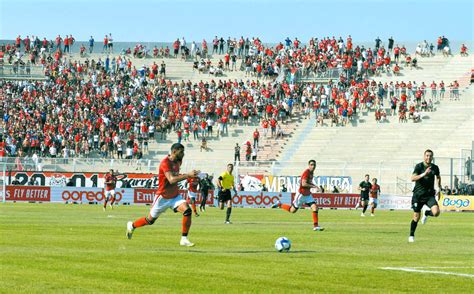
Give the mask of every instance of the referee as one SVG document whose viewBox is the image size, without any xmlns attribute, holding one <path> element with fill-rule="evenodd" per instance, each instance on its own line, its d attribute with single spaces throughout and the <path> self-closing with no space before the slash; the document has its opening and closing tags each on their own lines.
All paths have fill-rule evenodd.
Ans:
<svg viewBox="0 0 474 294">
<path fill-rule="evenodd" d="M 227 207 L 225 224 L 231 224 L 230 219 L 231 214 L 232 210 L 232 200 L 231 189 L 237 194 L 234 184 L 234 177 L 232 174 L 233 168 L 233 164 L 227 164 L 227 170 L 219 176 L 217 183 L 218 189 L 218 195 L 219 209 L 223 210 L 225 204 Z"/>
<path fill-rule="evenodd" d="M 418 222 L 420 218 L 420 214 L 422 211 L 422 218 L 421 223 L 425 224 L 428 216 L 439 217 L 440 211 L 436 197 L 439 197 L 439 192 L 441 189 L 441 181 L 439 167 L 432 163 L 433 159 L 433 151 L 428 149 L 424 153 L 424 161 L 417 164 L 414 169 L 411 179 L 415 184 L 413 191 L 412 204 L 412 208 L 414 212 L 408 242 L 414 242 L 414 237 Z M 431 209 L 423 209 L 424 205 L 425 205 Z M 436 183 L 437 189 L 434 188 L 435 180 L 436 178 Z"/>
</svg>

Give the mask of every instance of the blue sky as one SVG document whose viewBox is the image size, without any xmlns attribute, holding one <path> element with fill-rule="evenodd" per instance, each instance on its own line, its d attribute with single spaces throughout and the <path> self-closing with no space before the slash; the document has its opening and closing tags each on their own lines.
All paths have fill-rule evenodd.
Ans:
<svg viewBox="0 0 474 294">
<path fill-rule="evenodd" d="M 444 35 L 453 40 L 472 40 L 473 14 L 473 1 L 460 0 L 448 1 L 433 0 L 410 1 L 406 0 L 392 1 L 371 0 L 367 1 L 325 1 L 235 0 L 226 1 L 198 0 L 157 1 L 141 0 L 137 1 L 109 0 L 102 1 L 80 0 L 64 1 L 54 0 L 0 0 L 0 39 L 12 39 L 19 35 L 37 35 L 51 39 L 57 35 L 73 34 L 77 40 L 87 40 L 91 34 L 99 41 L 106 33 L 112 33 L 116 42 L 125 41 L 170 41 L 182 36 L 189 40 L 201 41 L 203 37 L 209 40 L 216 34 L 223 37 L 258 36 L 265 42 L 279 42 L 288 36 L 306 41 L 312 36 L 345 36 L 351 34 L 355 42 L 372 41 L 378 36 L 384 40 L 392 35 L 396 40 L 411 41 L 419 41 L 425 39 L 433 41 L 440 35 Z"/>
</svg>

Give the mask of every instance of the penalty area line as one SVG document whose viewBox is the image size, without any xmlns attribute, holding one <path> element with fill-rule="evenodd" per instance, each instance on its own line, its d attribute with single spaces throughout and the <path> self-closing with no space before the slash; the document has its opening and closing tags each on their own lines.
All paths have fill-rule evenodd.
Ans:
<svg viewBox="0 0 474 294">
<path fill-rule="evenodd" d="M 474 276 L 473 274 L 469 274 L 450 272 L 441 271 L 431 270 L 424 270 L 416 268 L 398 267 L 384 267 L 380 269 L 387 270 L 392 270 L 409 272 L 428 273 L 438 274 L 447 275 L 452 275 L 464 277 L 474 278 Z"/>
</svg>

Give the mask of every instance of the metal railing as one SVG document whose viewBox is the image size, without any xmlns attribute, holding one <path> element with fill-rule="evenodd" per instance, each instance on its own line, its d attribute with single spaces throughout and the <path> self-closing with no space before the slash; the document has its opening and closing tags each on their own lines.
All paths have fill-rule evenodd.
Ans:
<svg viewBox="0 0 474 294">
<path fill-rule="evenodd" d="M 0 64 L 0 79 L 47 79 L 44 72 L 44 68 L 41 66 L 26 64 L 11 65 L 5 64 Z"/>
</svg>

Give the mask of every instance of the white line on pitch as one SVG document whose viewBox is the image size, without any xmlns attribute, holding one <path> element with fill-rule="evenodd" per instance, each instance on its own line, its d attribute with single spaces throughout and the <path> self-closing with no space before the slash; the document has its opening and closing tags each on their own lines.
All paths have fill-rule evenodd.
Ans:
<svg viewBox="0 0 474 294">
<path fill-rule="evenodd" d="M 472 274 L 467 274 L 451 272 L 438 271 L 428 270 L 424 270 L 413 268 L 393 267 L 384 267 L 380 269 L 387 270 L 394 270 L 410 272 L 429 273 L 439 274 L 448 275 L 452 275 L 466 277 L 474 278 L 474 275 Z"/>
<path fill-rule="evenodd" d="M 465 267 L 459 266 L 436 266 L 432 267 L 411 267 L 409 268 L 418 269 L 470 269 L 474 268 L 474 266 L 469 266 Z"/>
</svg>

